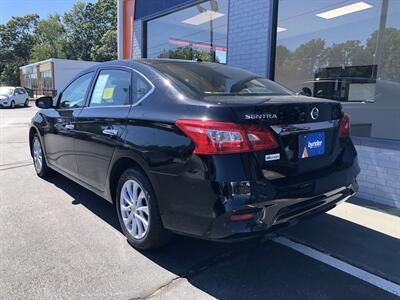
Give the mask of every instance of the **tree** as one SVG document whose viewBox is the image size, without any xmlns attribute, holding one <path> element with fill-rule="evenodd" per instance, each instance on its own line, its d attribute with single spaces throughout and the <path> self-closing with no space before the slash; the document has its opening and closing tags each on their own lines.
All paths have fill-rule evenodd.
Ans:
<svg viewBox="0 0 400 300">
<path fill-rule="evenodd" d="M 82 2 L 77 2 L 70 11 L 65 13 L 63 17 L 63 22 L 65 25 L 66 34 L 65 32 L 66 55 L 69 59 L 73 59 L 90 60 L 90 50 L 93 43 L 92 37 L 91 30 L 94 24 L 90 24 L 87 14 L 86 8 L 86 4 Z"/>
<path fill-rule="evenodd" d="M 19 67 L 27 64 L 50 58 L 62 58 L 82 60 L 92 60 L 103 61 L 117 58 L 117 5 L 116 0 L 99 0 L 95 3 L 89 3 L 77 2 L 70 11 L 66 12 L 62 17 L 56 14 L 42 20 L 35 14 L 29 14 L 23 17 L 13 17 L 5 24 L 0 26 L 0 84 L 19 85 Z"/>
<path fill-rule="evenodd" d="M 51 58 L 66 58 L 65 50 L 65 42 L 64 38 L 65 30 L 64 26 L 61 21 L 61 17 L 56 14 L 54 15 L 50 15 L 48 19 L 42 20 L 38 22 L 36 26 L 34 31 L 36 39 L 37 44 L 33 47 L 30 59 L 31 62 L 34 62 Z"/>
<path fill-rule="evenodd" d="M 12 17 L 6 24 L 0 25 L 0 82 L 3 84 L 18 85 L 19 81 L 19 67 L 28 63 L 32 49 L 36 42 L 34 34 L 34 29 L 40 17 L 36 14 L 29 14 L 23 17 Z"/>
<path fill-rule="evenodd" d="M 213 61 L 212 54 L 208 51 L 202 51 L 187 47 L 177 47 L 176 49 L 172 50 L 165 50 L 157 56 L 159 57 L 157 58 L 164 58 L 179 59 L 194 60 L 198 59 L 204 61 Z M 218 58 L 216 58 L 217 63 L 218 62 Z"/>
<path fill-rule="evenodd" d="M 361 44 L 361 41 L 357 40 L 349 40 L 342 43 L 336 43 L 332 44 L 332 46 L 328 48 L 327 53 L 328 62 L 330 66 L 347 66 L 364 65 L 368 65 L 372 64 L 372 59 L 371 61 L 372 56 L 366 56 L 364 48 Z"/>
<path fill-rule="evenodd" d="M 93 29 L 93 39 L 98 42 L 94 44 L 91 50 L 91 59 L 98 61 L 103 61 L 117 58 L 117 2 L 116 0 L 99 0 L 95 3 L 89 3 L 87 6 L 88 15 L 91 23 L 96 25 Z"/>
<path fill-rule="evenodd" d="M 91 56 L 93 60 L 98 61 L 104 61 L 113 60 L 117 59 L 117 31 L 115 30 L 108 30 L 101 38 L 99 43 L 93 46 L 92 50 L 91 51 Z"/>
<path fill-rule="evenodd" d="M 67 57 L 72 59 L 91 60 L 95 57 L 99 58 L 103 56 L 106 60 L 110 57 L 116 57 L 116 49 L 110 42 L 110 37 L 114 34 L 108 31 L 116 31 L 117 23 L 116 0 L 100 0 L 95 3 L 87 3 L 79 2 L 75 4 L 72 10 L 64 14 L 63 20 L 66 30 L 66 53 Z M 102 39 L 109 44 L 101 50 L 98 49 Z M 104 55 L 106 53 L 98 53 L 106 49 L 115 52 Z"/>
<path fill-rule="evenodd" d="M 400 50 L 400 29 L 392 28 L 386 28 L 384 32 L 384 39 L 383 43 L 384 47 L 383 52 L 383 60 L 379 66 L 377 67 L 382 69 L 380 74 L 382 79 L 395 81 L 400 83 Z M 366 54 L 371 57 L 375 54 L 377 41 L 378 31 L 375 31 L 367 41 L 365 49 Z"/>
<path fill-rule="evenodd" d="M 291 86 L 295 85 L 297 89 L 305 81 L 314 78 L 314 73 L 320 68 L 326 65 L 326 54 L 325 41 L 322 39 L 314 39 L 302 44 L 292 52 L 287 48 L 283 46 L 277 46 L 277 60 L 279 65 L 276 66 L 276 80 L 285 85 Z"/>
<path fill-rule="evenodd" d="M 318 38 L 320 39 L 313 39 L 301 45 L 294 51 L 293 56 L 293 60 L 295 65 L 295 69 L 301 72 L 308 77 L 313 76 L 315 71 L 326 64 L 326 57 L 325 40 Z"/>
</svg>

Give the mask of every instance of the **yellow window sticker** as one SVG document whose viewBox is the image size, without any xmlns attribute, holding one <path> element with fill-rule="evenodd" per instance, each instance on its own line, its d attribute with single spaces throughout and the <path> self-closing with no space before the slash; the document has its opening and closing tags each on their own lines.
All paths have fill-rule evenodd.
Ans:
<svg viewBox="0 0 400 300">
<path fill-rule="evenodd" d="M 113 94 L 114 90 L 114 87 L 109 87 L 104 89 L 102 99 L 104 100 L 108 100 L 112 99 Z"/>
</svg>

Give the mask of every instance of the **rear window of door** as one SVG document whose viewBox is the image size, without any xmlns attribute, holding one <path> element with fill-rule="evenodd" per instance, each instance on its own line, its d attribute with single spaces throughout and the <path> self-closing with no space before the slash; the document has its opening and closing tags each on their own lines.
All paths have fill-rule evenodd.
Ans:
<svg viewBox="0 0 400 300">
<path fill-rule="evenodd" d="M 133 103 L 136 104 L 143 100 L 151 91 L 153 88 L 149 81 L 139 74 L 139 73 L 135 72 L 133 74 L 133 89 L 132 87 L 133 93 L 132 97 L 133 99 Z"/>
<path fill-rule="evenodd" d="M 123 70 L 116 70 L 107 69 L 100 71 L 95 84 L 93 90 L 90 101 L 89 106 L 93 107 L 104 106 L 113 106 L 126 105 L 130 104 L 130 96 L 131 72 Z"/>
<path fill-rule="evenodd" d="M 94 72 L 89 73 L 85 74 L 76 79 L 62 92 L 58 107 L 61 108 L 76 108 L 83 107 L 85 103 L 86 94 L 88 90 Z"/>
</svg>

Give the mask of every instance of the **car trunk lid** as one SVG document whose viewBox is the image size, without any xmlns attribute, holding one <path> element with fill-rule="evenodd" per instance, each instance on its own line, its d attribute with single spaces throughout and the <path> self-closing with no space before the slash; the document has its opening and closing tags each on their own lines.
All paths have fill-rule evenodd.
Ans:
<svg viewBox="0 0 400 300">
<path fill-rule="evenodd" d="M 297 176 L 332 166 L 337 159 L 343 147 L 340 142 L 337 135 L 339 120 L 342 115 L 341 106 L 338 102 L 321 99 L 288 95 L 290 96 L 272 96 L 268 97 L 254 96 L 224 96 L 212 100 L 223 106 L 229 106 L 234 112 L 239 123 L 245 125 L 256 125 L 269 128 L 273 133 L 278 142 L 279 147 L 275 149 L 253 152 L 267 179 L 277 179 Z"/>
</svg>

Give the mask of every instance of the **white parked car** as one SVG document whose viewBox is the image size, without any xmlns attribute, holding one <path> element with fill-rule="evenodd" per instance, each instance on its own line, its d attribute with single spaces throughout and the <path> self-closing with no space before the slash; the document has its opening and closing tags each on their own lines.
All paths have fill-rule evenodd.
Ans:
<svg viewBox="0 0 400 300">
<path fill-rule="evenodd" d="M 29 96 L 25 89 L 21 87 L 0 87 L 0 107 L 8 107 L 13 108 L 17 105 L 21 105 L 28 106 L 29 104 Z"/>
</svg>

